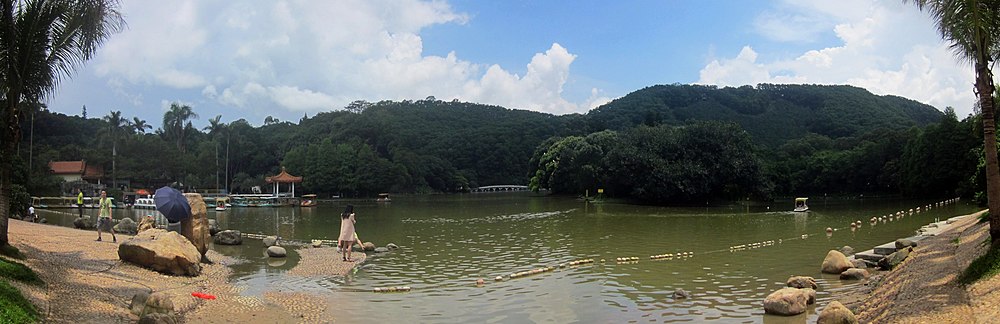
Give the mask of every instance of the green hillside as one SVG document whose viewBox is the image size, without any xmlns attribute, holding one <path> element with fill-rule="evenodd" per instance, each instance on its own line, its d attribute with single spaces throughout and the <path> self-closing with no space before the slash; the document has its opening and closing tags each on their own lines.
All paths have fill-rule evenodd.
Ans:
<svg viewBox="0 0 1000 324">
<path fill-rule="evenodd" d="M 624 130 L 641 124 L 652 125 L 681 125 L 694 121 L 728 121 L 737 123 L 750 133 L 755 142 L 761 145 L 776 146 L 812 133 L 834 138 L 856 136 L 879 129 L 904 129 L 914 126 L 924 126 L 941 118 L 941 112 L 931 106 L 896 96 L 876 96 L 864 89 L 851 86 L 797 85 L 782 85 L 762 84 L 757 87 L 745 86 L 739 88 L 676 84 L 651 86 L 631 93 L 595 109 L 587 114 L 592 130 Z"/>
</svg>

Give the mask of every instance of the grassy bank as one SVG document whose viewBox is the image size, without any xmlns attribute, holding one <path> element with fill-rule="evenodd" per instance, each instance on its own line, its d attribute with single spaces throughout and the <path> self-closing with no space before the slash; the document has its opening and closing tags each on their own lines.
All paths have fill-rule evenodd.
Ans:
<svg viewBox="0 0 1000 324">
<path fill-rule="evenodd" d="M 14 287 L 5 280 L 0 280 L 0 323 L 28 323 L 37 322 L 39 316 L 38 312 L 35 308 L 22 294 L 18 289 Z M 31 284 L 40 285 L 44 284 L 33 270 L 20 263 L 0 258 L 0 277 L 10 280 L 14 280 Z M 24 258 L 17 249 L 9 246 L 4 246 L 2 254 L 8 256 L 17 256 Z"/>
</svg>

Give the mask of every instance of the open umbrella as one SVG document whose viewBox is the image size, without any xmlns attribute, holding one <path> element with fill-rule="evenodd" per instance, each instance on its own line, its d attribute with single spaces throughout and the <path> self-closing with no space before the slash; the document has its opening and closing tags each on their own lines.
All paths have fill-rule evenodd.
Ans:
<svg viewBox="0 0 1000 324">
<path fill-rule="evenodd" d="M 161 213 L 171 222 L 178 222 L 191 216 L 191 208 L 185 196 L 178 190 L 168 187 L 161 187 L 155 191 L 154 201 L 157 210 Z"/>
</svg>

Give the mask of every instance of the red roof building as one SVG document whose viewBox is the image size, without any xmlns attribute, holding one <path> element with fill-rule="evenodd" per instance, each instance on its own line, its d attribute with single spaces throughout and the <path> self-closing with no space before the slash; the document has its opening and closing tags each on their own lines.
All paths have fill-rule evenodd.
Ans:
<svg viewBox="0 0 1000 324">
<path fill-rule="evenodd" d="M 99 165 L 89 164 L 84 160 L 79 161 L 53 161 L 49 162 L 49 167 L 52 172 L 67 182 L 86 180 L 95 180 L 99 183 L 104 174 L 103 175 L 103 170 Z"/>
</svg>

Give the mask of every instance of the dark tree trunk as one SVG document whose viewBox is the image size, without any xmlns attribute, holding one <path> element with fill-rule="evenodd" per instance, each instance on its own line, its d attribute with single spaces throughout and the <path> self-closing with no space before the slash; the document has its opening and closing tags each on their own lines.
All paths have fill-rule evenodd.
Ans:
<svg viewBox="0 0 1000 324">
<path fill-rule="evenodd" d="M 998 164 L 996 130 L 995 119 L 995 106 L 994 97 L 995 87 L 992 81 L 992 74 L 988 66 L 988 59 L 980 58 L 975 65 L 976 73 L 976 90 L 979 100 L 983 123 L 986 167 L 988 205 L 990 212 L 990 227 L 989 231 L 992 245 L 1000 244 L 1000 166 Z"/>
</svg>

